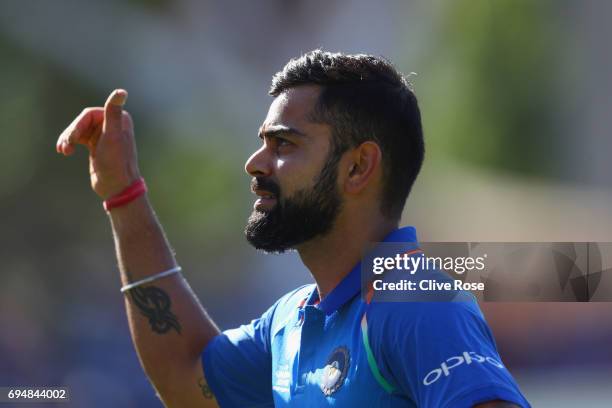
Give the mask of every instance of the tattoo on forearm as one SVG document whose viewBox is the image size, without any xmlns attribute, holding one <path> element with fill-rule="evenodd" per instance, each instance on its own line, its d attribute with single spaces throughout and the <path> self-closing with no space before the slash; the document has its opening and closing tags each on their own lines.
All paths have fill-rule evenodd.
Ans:
<svg viewBox="0 0 612 408">
<path fill-rule="evenodd" d="M 204 379 L 205 378 L 199 378 L 198 381 L 198 385 L 200 388 L 205 399 L 212 399 L 215 397 L 214 396 L 210 388 Z"/>
<path fill-rule="evenodd" d="M 179 335 L 181 332 L 181 326 L 177 318 L 170 310 L 172 305 L 170 297 L 165 291 L 158 287 L 154 286 L 138 287 L 132 289 L 129 293 L 133 303 L 148 320 L 152 330 L 159 334 L 164 334 L 174 329 Z"/>
</svg>

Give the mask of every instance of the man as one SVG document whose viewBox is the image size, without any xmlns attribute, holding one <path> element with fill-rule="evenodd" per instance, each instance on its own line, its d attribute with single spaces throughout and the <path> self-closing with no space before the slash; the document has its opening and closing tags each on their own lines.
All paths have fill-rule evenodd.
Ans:
<svg viewBox="0 0 612 408">
<path fill-rule="evenodd" d="M 499 357 L 490 332 L 477 305 L 472 302 L 403 303 L 372 302 L 360 295 L 359 263 L 364 250 L 371 242 L 417 242 L 414 227 L 396 229 L 408 194 L 421 166 L 424 152 L 419 108 L 406 80 L 386 61 L 372 56 L 335 54 L 316 50 L 290 61 L 273 79 L 271 94 L 275 97 L 259 133 L 263 145 L 246 161 L 246 172 L 253 177 L 252 190 L 258 197 L 246 227 L 246 237 L 253 246 L 271 253 L 295 248 L 317 283 L 291 291 L 250 324 L 220 333 L 180 274 L 172 252 L 148 200 L 138 169 L 132 122 L 128 113 L 122 110 L 128 93 L 116 89 L 102 107 L 85 109 L 60 136 L 56 150 L 68 156 L 79 143 L 89 148 L 92 188 L 104 200 L 113 229 L 131 333 L 143 368 L 167 407 L 234 406 L 238 407 L 309 406 L 529 407 Z"/>
</svg>

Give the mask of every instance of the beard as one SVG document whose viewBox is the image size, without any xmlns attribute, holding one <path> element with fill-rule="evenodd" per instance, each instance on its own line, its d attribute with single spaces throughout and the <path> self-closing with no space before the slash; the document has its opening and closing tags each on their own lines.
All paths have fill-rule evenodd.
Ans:
<svg viewBox="0 0 612 408">
<path fill-rule="evenodd" d="M 254 210 L 248 219 L 245 231 L 246 238 L 251 245 L 257 249 L 270 253 L 282 253 L 316 237 L 323 236 L 331 230 L 342 206 L 342 200 L 337 183 L 337 169 L 340 155 L 332 152 L 328 157 L 324 166 L 311 188 L 306 188 L 298 191 L 290 197 L 282 198 L 279 186 L 271 180 L 257 177 L 253 182 L 258 188 L 272 193 L 277 200 L 275 206 L 271 209 L 266 211 Z"/>
</svg>

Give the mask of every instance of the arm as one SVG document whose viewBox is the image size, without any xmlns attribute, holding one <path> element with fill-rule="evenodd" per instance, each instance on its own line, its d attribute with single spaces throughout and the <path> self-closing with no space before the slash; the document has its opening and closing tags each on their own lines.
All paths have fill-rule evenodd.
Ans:
<svg viewBox="0 0 612 408">
<path fill-rule="evenodd" d="M 206 399 L 211 400 L 212 394 L 206 390 L 200 356 L 208 341 L 219 332 L 181 275 L 176 274 L 136 288 L 126 292 L 125 302 L 131 334 L 142 366 L 167 407 L 203 406 Z M 160 225 L 145 195 L 130 204 L 112 210 L 110 216 L 123 285 L 176 266 L 176 262 Z"/>
<path fill-rule="evenodd" d="M 211 339 L 220 332 L 207 315 L 185 280 L 180 274 L 175 274 L 135 288 L 125 293 L 125 302 L 131 335 L 143 368 L 167 407 L 212 407 L 217 405 L 204 379 L 200 354 Z M 104 108 L 88 108 L 61 134 L 57 144 L 57 152 L 67 155 L 73 154 L 75 144 L 85 145 L 89 150 L 91 182 L 95 191 L 103 200 L 118 193 L 139 177 L 131 116 L 121 109 L 128 94 L 121 90 L 117 90 L 109 96 Z M 124 206 L 112 209 L 109 214 L 114 237 L 122 284 L 126 284 L 169 269 L 177 265 L 172 251 L 146 194 Z"/>
</svg>

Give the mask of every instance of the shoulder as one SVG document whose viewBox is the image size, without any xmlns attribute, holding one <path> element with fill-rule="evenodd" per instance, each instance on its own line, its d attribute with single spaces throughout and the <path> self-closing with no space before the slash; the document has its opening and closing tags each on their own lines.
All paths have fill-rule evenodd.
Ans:
<svg viewBox="0 0 612 408">
<path fill-rule="evenodd" d="M 461 337 L 484 336 L 493 340 L 483 315 L 476 301 L 470 300 L 463 300 L 459 301 L 439 302 L 378 302 L 370 304 L 366 312 L 370 337 L 382 342 L 393 341 L 403 341 L 418 342 L 422 340 L 433 341 Z"/>
<path fill-rule="evenodd" d="M 482 319 L 482 313 L 477 303 L 472 297 L 467 296 L 459 300 L 432 302 L 413 302 L 409 301 L 397 302 L 373 302 L 368 305 L 367 311 L 368 315 L 375 316 L 384 320 L 394 319 L 398 319 L 405 322 L 410 321 L 417 321 L 433 317 L 437 318 L 446 319 L 453 316 L 457 318 L 474 316 Z"/>
<path fill-rule="evenodd" d="M 458 355 L 465 351 L 475 350 L 486 355 L 497 356 L 495 342 L 476 301 L 452 301 L 450 302 L 387 302 L 372 303 L 366 312 L 367 320 L 366 326 L 368 343 L 382 375 L 397 384 L 403 384 L 404 389 L 416 394 L 418 387 L 413 383 L 411 388 L 406 382 L 408 378 L 422 378 L 424 374 L 418 370 L 444 360 L 449 356 Z"/>
<path fill-rule="evenodd" d="M 280 298 L 262 314 L 248 323 L 235 328 L 230 329 L 223 331 L 223 336 L 216 336 L 211 343 L 228 341 L 233 344 L 238 345 L 248 342 L 253 342 L 259 345 L 265 350 L 269 350 L 271 334 L 291 316 L 293 310 L 297 309 L 300 299 L 304 298 L 312 289 L 314 285 L 304 285 L 287 293 Z"/>
</svg>

